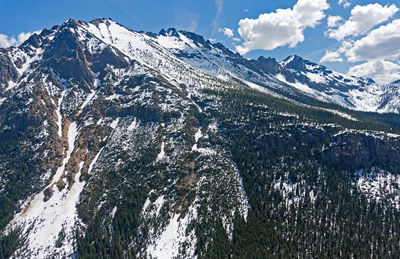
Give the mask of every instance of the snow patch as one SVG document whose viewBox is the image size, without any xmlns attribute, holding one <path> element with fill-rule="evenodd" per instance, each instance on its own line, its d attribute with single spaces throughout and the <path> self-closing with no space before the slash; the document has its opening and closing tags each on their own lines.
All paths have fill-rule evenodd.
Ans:
<svg viewBox="0 0 400 259">
<path fill-rule="evenodd" d="M 127 129 L 129 131 L 133 131 L 137 126 L 138 128 L 138 123 L 136 118 L 134 118 L 134 121 L 129 125 Z"/>
<path fill-rule="evenodd" d="M 4 104 L 3 103 L 7 98 L 5 96 L 4 98 L 0 98 L 0 105 Z"/>
<path fill-rule="evenodd" d="M 88 172 L 86 173 L 90 174 L 92 172 L 93 168 L 93 167 L 97 161 L 103 149 L 102 147 L 100 150 L 93 159 L 90 165 L 89 164 Z"/>
<path fill-rule="evenodd" d="M 199 139 L 203 136 L 201 131 L 202 127 L 199 127 L 197 132 L 195 134 L 195 143 L 192 147 L 192 151 L 197 151 L 198 149 L 197 144 Z"/>
<path fill-rule="evenodd" d="M 115 119 L 110 125 L 111 128 L 115 129 L 117 126 L 119 122 L 120 118 L 119 117 Z"/>
<path fill-rule="evenodd" d="M 157 42 L 162 46 L 169 49 L 175 49 L 184 50 L 185 48 L 185 43 L 178 38 L 177 37 L 167 36 L 160 35 L 157 39 Z"/>
<path fill-rule="evenodd" d="M 400 176 L 377 168 L 373 168 L 369 170 L 360 170 L 356 172 L 353 178 L 353 182 L 359 191 L 367 196 L 368 200 L 383 201 L 387 201 L 391 203 L 396 209 L 400 209 Z"/>
<path fill-rule="evenodd" d="M 164 151 L 165 146 L 164 139 L 161 144 L 161 148 L 160 152 L 157 156 L 156 161 L 158 161 L 162 160 L 165 156 L 165 149 Z"/>
<path fill-rule="evenodd" d="M 118 99 L 123 95 L 117 94 L 115 94 L 115 93 L 105 98 L 105 100 L 111 101 L 110 100 Z"/>
<path fill-rule="evenodd" d="M 306 75 L 310 80 L 312 82 L 320 84 L 327 84 L 327 82 L 326 77 L 325 77 L 319 73 L 315 73 L 307 72 Z"/>
<path fill-rule="evenodd" d="M 346 113 L 331 109 L 322 108 L 318 108 L 325 111 L 327 111 L 336 115 L 338 115 L 346 119 L 354 121 L 358 121 L 357 119 Z"/>
<path fill-rule="evenodd" d="M 58 134 L 59 137 L 62 137 L 62 119 L 61 108 L 62 102 L 66 94 L 66 90 L 63 90 L 60 97 L 58 101 L 58 106 L 56 112 L 57 116 Z"/>
<path fill-rule="evenodd" d="M 65 170 L 65 166 L 69 160 L 74 148 L 74 143 L 78 134 L 76 122 L 72 122 L 69 126 L 68 133 L 68 141 L 69 145 L 67 155 L 64 159 L 62 164 L 58 169 L 52 180 L 51 184 L 45 188 L 52 188 L 53 194 L 45 203 L 44 198 L 44 191 L 42 191 L 34 197 L 23 211 L 16 215 L 8 227 L 9 230 L 17 227 L 21 227 L 23 233 L 26 237 L 26 247 L 20 249 L 15 252 L 15 256 L 20 257 L 32 256 L 36 258 L 47 258 L 59 254 L 64 254 L 72 256 L 75 251 L 74 242 L 74 228 L 78 220 L 77 216 L 76 205 L 79 200 L 79 196 L 86 182 L 78 182 L 84 162 L 83 160 L 79 165 L 79 169 L 74 178 L 75 182 L 72 186 L 71 190 L 65 188 L 60 191 L 54 185 L 60 178 Z M 61 239 L 60 238 L 62 232 L 65 238 Z M 57 240 L 60 245 L 60 247 L 56 247 Z"/>
<path fill-rule="evenodd" d="M 286 84 L 294 87 L 297 88 L 297 89 L 310 94 L 315 94 L 315 91 L 313 89 L 308 86 L 297 81 L 295 83 L 291 83 L 286 80 L 285 76 L 281 74 L 277 74 L 276 77 L 278 80 Z"/>
<path fill-rule="evenodd" d="M 111 218 L 113 219 L 117 211 L 117 207 L 114 207 L 111 213 Z"/>
<path fill-rule="evenodd" d="M 198 148 L 198 144 L 199 139 L 203 137 L 203 135 L 201 131 L 202 129 L 202 127 L 199 127 L 198 131 L 195 134 L 195 143 L 192 147 L 192 151 L 195 151 L 201 153 L 203 155 L 208 155 L 210 156 L 215 155 L 217 154 L 215 150 L 208 148 Z"/>
<path fill-rule="evenodd" d="M 151 244 L 147 248 L 147 253 L 153 258 L 165 259 L 170 258 L 175 258 L 179 256 L 181 249 L 183 245 L 187 245 L 186 249 L 186 253 L 189 257 L 187 258 L 195 258 L 196 236 L 195 229 L 189 232 L 188 233 L 187 229 L 190 223 L 197 218 L 197 206 L 198 208 L 197 197 L 190 207 L 184 218 L 180 218 L 180 214 L 173 214 L 168 224 L 159 237 Z"/>
<path fill-rule="evenodd" d="M 82 112 L 82 111 L 87 104 L 92 100 L 96 93 L 97 92 L 93 91 L 86 97 L 86 99 L 81 106 L 80 109 L 79 113 Z"/>
<path fill-rule="evenodd" d="M 8 91 L 14 88 L 17 84 L 18 83 L 11 80 L 8 82 L 8 87 L 4 90 L 7 91 Z"/>
</svg>

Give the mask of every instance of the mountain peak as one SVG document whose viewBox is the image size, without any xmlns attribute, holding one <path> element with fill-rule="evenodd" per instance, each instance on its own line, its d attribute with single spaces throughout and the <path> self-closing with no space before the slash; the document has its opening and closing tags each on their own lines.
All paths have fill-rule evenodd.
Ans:
<svg viewBox="0 0 400 259">
<path fill-rule="evenodd" d="M 302 60 L 304 59 L 299 56 L 294 54 L 295 55 L 291 55 L 285 58 L 282 62 L 285 63 L 289 63 L 293 61 L 294 60 Z"/>
<path fill-rule="evenodd" d="M 398 80 L 397 80 L 389 84 L 390 85 L 400 84 L 400 79 Z"/>
<path fill-rule="evenodd" d="M 198 44 L 199 43 L 205 47 L 205 48 L 210 49 L 211 42 L 205 40 L 203 36 L 200 35 L 193 32 L 185 31 L 181 30 L 183 31 L 180 31 L 183 35 L 192 40 L 196 43 Z"/>
<path fill-rule="evenodd" d="M 81 25 L 81 21 L 77 21 L 71 18 L 67 19 L 61 26 L 62 27 L 73 26 L 77 26 Z"/>
<path fill-rule="evenodd" d="M 309 69 L 306 65 L 311 66 L 315 68 L 319 68 L 324 70 L 327 68 L 323 66 L 312 62 L 301 57 L 297 55 L 290 55 L 292 56 L 288 56 L 287 58 L 280 62 L 281 66 L 286 67 L 284 68 L 292 69 L 300 71 L 305 71 Z"/>
<path fill-rule="evenodd" d="M 93 21 L 88 22 L 97 26 L 100 24 L 104 23 L 108 25 L 111 23 L 109 22 L 115 22 L 110 18 L 97 18 L 95 19 L 91 20 Z"/>
<path fill-rule="evenodd" d="M 166 30 L 164 29 L 162 29 L 159 33 L 159 35 L 164 36 L 170 36 L 179 37 L 179 35 L 176 29 L 174 28 L 170 28 Z"/>
<path fill-rule="evenodd" d="M 306 63 L 304 59 L 299 56 L 295 55 L 291 55 L 285 59 L 280 63 L 281 65 L 282 66 L 291 69 L 293 69 L 301 71 L 305 71 L 306 69 L 305 63 Z"/>
<path fill-rule="evenodd" d="M 275 58 L 269 57 L 260 56 L 257 60 L 258 63 L 264 71 L 268 71 L 270 73 L 274 75 L 280 72 L 282 68 Z"/>
</svg>

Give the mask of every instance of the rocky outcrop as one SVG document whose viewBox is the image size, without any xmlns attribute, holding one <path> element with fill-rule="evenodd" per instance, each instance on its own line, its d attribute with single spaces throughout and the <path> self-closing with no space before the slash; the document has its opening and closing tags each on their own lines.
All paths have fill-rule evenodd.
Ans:
<svg viewBox="0 0 400 259">
<path fill-rule="evenodd" d="M 375 167 L 390 171 L 391 172 L 396 172 L 400 170 L 400 148 L 393 143 L 377 138 L 360 134 L 345 134 L 329 139 L 331 147 L 326 148 L 321 154 L 321 164 L 326 165 L 331 165 L 340 170 L 354 171 L 367 168 Z"/>
<path fill-rule="evenodd" d="M 16 82 L 19 76 L 18 72 L 16 68 L 8 56 L 8 52 L 7 49 L 0 49 L 0 93 L 5 91 L 4 90 L 9 86 L 10 81 L 15 82 Z"/>
</svg>

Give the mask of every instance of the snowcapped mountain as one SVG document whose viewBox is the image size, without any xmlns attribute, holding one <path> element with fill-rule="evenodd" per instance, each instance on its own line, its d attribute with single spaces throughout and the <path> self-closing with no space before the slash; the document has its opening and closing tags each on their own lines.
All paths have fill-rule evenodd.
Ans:
<svg viewBox="0 0 400 259">
<path fill-rule="evenodd" d="M 384 100 L 390 90 L 378 85 L 371 79 L 366 79 L 349 76 L 332 71 L 323 66 L 307 61 L 296 55 L 290 56 L 281 62 L 277 62 L 275 58 L 267 58 L 261 57 L 256 60 L 249 60 L 226 48 L 222 44 L 218 43 L 213 44 L 200 36 L 189 32 L 183 31 L 178 32 L 174 29 L 169 29 L 168 31 L 162 30 L 159 35 L 151 35 L 157 39 L 158 43 L 171 50 L 178 57 L 197 68 L 210 75 L 219 77 L 223 79 L 239 79 L 245 82 L 251 82 L 263 87 L 267 87 L 276 88 L 287 91 L 293 90 L 287 87 L 294 88 L 314 98 L 327 102 L 338 104 L 347 108 L 363 111 L 378 112 L 398 112 L 397 106 L 386 106 Z M 255 86 L 250 83 L 249 86 Z"/>
<path fill-rule="evenodd" d="M 396 102 L 397 96 L 390 86 L 377 85 L 372 79 L 366 79 L 349 76 L 332 71 L 323 66 L 307 61 L 296 55 L 290 56 L 279 63 L 273 58 L 267 58 L 261 57 L 256 60 L 249 60 L 226 48 L 221 43 L 212 43 L 201 36 L 187 31 L 176 31 L 175 29 L 161 30 L 159 34 L 131 31 L 116 23 L 111 20 L 99 19 L 90 23 L 80 22 L 82 28 L 107 44 L 111 45 L 126 55 L 133 57 L 157 70 L 162 69 L 161 73 L 170 73 L 178 69 L 170 69 L 170 64 L 161 64 L 167 55 L 174 54 L 180 61 L 184 61 L 184 66 L 190 65 L 207 74 L 225 80 L 238 80 L 250 86 L 266 91 L 270 88 L 291 93 L 295 90 L 322 101 L 338 104 L 347 108 L 362 111 L 386 113 L 391 112 L 398 113 L 399 108 Z M 50 33 L 47 29 L 39 35 L 34 35 L 24 44 L 19 48 L 12 49 L 8 55 L 3 55 L 1 61 L 2 66 L 1 77 L 2 92 L 12 88 L 19 79 L 19 75 L 23 75 L 30 63 L 34 61 L 40 53 L 34 54 L 32 48 L 39 44 L 40 38 Z M 169 77 L 176 80 L 176 76 L 172 75 Z M 183 83 L 189 83 L 183 79 Z"/>
<path fill-rule="evenodd" d="M 98 19 L 88 22 L 71 20 L 33 35 L 20 46 L 0 50 L 0 208 L 0 257 L 25 258 L 189 258 L 245 258 L 278 256 L 289 257 L 325 257 L 331 255 L 353 256 L 369 254 L 384 256 L 398 253 L 400 189 L 397 184 L 400 167 L 400 122 L 397 114 L 364 113 L 360 111 L 399 112 L 399 83 L 380 87 L 370 80 L 345 76 L 294 56 L 279 62 L 272 58 L 246 59 L 217 43 L 213 43 L 194 33 L 172 29 L 163 30 L 158 34 L 132 31 L 109 19 Z M 386 224 L 375 224 L 378 217 Z M 382 184 L 391 186 L 382 191 Z"/>
<path fill-rule="evenodd" d="M 398 97 L 400 93 L 400 80 L 393 82 L 390 84 L 384 86 L 383 90 L 384 94 L 382 94 L 379 110 L 381 110 L 384 112 L 392 112 L 399 113 L 400 111 L 399 107 L 400 100 Z"/>
</svg>

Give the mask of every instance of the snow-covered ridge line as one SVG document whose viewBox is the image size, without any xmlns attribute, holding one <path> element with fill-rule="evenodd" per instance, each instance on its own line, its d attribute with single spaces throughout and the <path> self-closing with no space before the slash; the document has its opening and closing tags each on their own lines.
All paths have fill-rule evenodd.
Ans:
<svg viewBox="0 0 400 259">
<path fill-rule="evenodd" d="M 362 134 L 366 136 L 371 136 L 375 138 L 382 139 L 382 140 L 386 138 L 400 138 L 400 135 L 392 133 L 388 133 L 381 131 L 366 130 L 348 129 L 344 129 L 333 135 L 334 137 L 345 134 L 350 133 L 357 133 Z"/>
</svg>

